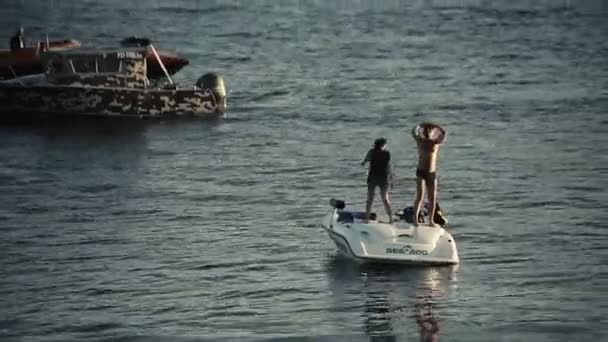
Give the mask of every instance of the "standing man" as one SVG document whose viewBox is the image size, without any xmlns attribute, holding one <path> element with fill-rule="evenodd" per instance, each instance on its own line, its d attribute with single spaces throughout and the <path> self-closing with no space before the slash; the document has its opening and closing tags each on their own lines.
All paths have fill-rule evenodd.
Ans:
<svg viewBox="0 0 608 342">
<path fill-rule="evenodd" d="M 392 179 L 392 172 L 390 162 L 390 153 L 386 148 L 387 140 L 384 138 L 379 138 L 374 141 L 373 147 L 369 150 L 367 152 L 360 165 L 364 165 L 368 162 L 370 163 L 367 181 L 368 188 L 366 206 L 366 221 L 369 222 L 371 209 L 374 200 L 375 188 L 380 187 L 381 196 L 385 209 L 389 219 L 389 223 L 393 223 L 389 193 L 389 185 Z"/>
<path fill-rule="evenodd" d="M 24 31 L 23 27 L 20 27 L 15 34 L 10 40 L 10 49 L 14 51 L 14 50 L 21 49 L 25 47 L 24 41 L 24 37 L 23 35 Z"/>
<path fill-rule="evenodd" d="M 414 204 L 414 226 L 418 225 L 418 218 L 423 197 L 426 187 L 430 207 L 429 218 L 429 225 L 436 226 L 434 219 L 437 205 L 437 180 L 436 167 L 440 144 L 444 141 L 447 133 L 443 128 L 435 124 L 426 122 L 418 125 L 412 131 L 412 137 L 416 140 L 418 152 L 418 161 L 416 173 L 416 196 Z"/>
</svg>

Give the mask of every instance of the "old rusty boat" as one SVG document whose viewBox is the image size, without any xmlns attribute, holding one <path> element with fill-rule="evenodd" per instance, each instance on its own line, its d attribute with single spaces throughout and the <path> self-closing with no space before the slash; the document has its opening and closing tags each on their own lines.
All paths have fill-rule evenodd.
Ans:
<svg viewBox="0 0 608 342">
<path fill-rule="evenodd" d="M 15 49 L 0 49 L 0 80 L 13 78 L 17 75 L 22 76 L 32 74 L 41 73 L 44 71 L 40 55 L 45 51 L 58 51 L 77 48 L 81 46 L 80 42 L 76 40 L 66 40 L 62 41 L 49 41 L 51 42 L 39 41 L 32 46 Z"/>
<path fill-rule="evenodd" d="M 211 118 L 224 116 L 226 109 L 226 90 L 222 77 L 214 73 L 204 74 L 194 85 L 184 86 L 175 84 L 164 67 L 153 45 L 145 47 L 100 50 L 74 49 L 63 51 L 47 52 L 44 57 L 46 69 L 45 73 L 14 78 L 10 80 L 0 81 L 0 120 L 9 121 L 23 119 L 77 116 L 152 118 L 183 117 L 200 117 Z M 147 76 L 148 66 L 146 56 L 150 53 L 155 54 L 169 82 L 162 83 L 150 81 Z"/>
<path fill-rule="evenodd" d="M 28 47 L 11 50 L 7 49 L 0 49 L 0 80 L 10 79 L 15 77 L 41 73 L 44 73 L 44 64 L 43 57 L 45 52 L 50 52 L 81 48 L 80 42 L 76 40 L 71 39 L 62 41 L 38 41 L 33 45 Z M 175 74 L 189 63 L 188 59 L 175 53 L 167 51 L 157 51 L 159 57 L 166 71 L 171 75 Z M 164 77 L 164 73 L 155 55 L 148 51 L 146 55 L 148 71 L 147 77 L 151 79 L 159 79 Z M 153 43 L 147 38 L 127 37 L 120 42 L 121 47 L 144 47 Z"/>
</svg>

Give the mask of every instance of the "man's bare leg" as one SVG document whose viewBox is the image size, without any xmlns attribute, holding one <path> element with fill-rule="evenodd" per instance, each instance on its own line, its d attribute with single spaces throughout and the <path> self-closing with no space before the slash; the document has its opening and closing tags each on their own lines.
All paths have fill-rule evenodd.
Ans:
<svg viewBox="0 0 608 342">
<path fill-rule="evenodd" d="M 366 222 L 369 222 L 371 209 L 374 200 L 374 196 L 375 186 L 369 185 L 368 186 L 367 198 L 366 205 Z"/>
<path fill-rule="evenodd" d="M 422 201 L 424 194 L 424 181 L 422 178 L 418 177 L 416 179 L 416 196 L 414 204 L 414 226 L 418 226 L 418 218 Z"/>
<path fill-rule="evenodd" d="M 434 218 L 436 210 L 437 186 L 437 182 L 436 178 L 429 184 L 428 185 L 428 196 L 430 207 L 430 213 L 429 220 L 430 226 L 436 226 L 438 225 L 434 222 Z"/>
<path fill-rule="evenodd" d="M 393 223 L 392 212 L 390 200 L 389 196 L 388 187 L 384 189 L 383 189 L 381 194 L 383 203 L 387 214 L 389 219 L 389 223 Z"/>
</svg>

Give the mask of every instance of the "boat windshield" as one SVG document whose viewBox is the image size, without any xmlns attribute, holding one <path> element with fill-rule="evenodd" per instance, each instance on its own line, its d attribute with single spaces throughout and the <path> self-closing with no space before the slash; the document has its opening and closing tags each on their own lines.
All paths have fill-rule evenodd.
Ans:
<svg viewBox="0 0 608 342">
<path fill-rule="evenodd" d="M 75 72 L 78 73 L 94 73 L 98 72 L 98 64 L 96 58 L 93 56 L 84 56 L 84 57 L 72 60 L 72 63 L 74 67 Z"/>
<path fill-rule="evenodd" d="M 108 57 L 98 60 L 99 66 L 99 71 L 97 72 L 104 73 L 118 73 L 120 70 L 121 60 L 114 57 Z"/>
<path fill-rule="evenodd" d="M 51 64 L 51 70 L 55 73 L 61 74 L 62 73 L 65 71 L 64 64 L 63 60 L 59 59 L 55 59 Z"/>
<path fill-rule="evenodd" d="M 48 61 L 47 72 L 50 81 L 59 84 L 70 84 L 76 82 L 82 85 L 91 85 L 141 87 L 145 86 L 146 72 L 146 60 L 143 52 L 133 51 L 127 51 L 111 52 L 99 51 L 101 52 L 77 53 L 73 52 L 51 55 Z"/>
</svg>

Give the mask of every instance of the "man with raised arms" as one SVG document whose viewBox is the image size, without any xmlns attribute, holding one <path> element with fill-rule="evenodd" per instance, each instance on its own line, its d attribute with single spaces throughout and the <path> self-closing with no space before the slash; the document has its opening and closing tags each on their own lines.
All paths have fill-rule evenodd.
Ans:
<svg viewBox="0 0 608 342">
<path fill-rule="evenodd" d="M 416 196 L 414 204 L 414 225 L 418 225 L 418 218 L 423 197 L 426 189 L 428 196 L 430 212 L 429 213 L 429 225 L 436 226 L 434 220 L 437 203 L 437 174 L 436 170 L 439 151 L 440 146 L 445 139 L 447 133 L 443 128 L 438 125 L 429 122 L 425 122 L 420 124 L 412 129 L 412 137 L 416 140 L 418 152 L 418 162 L 416 172 Z"/>
</svg>

